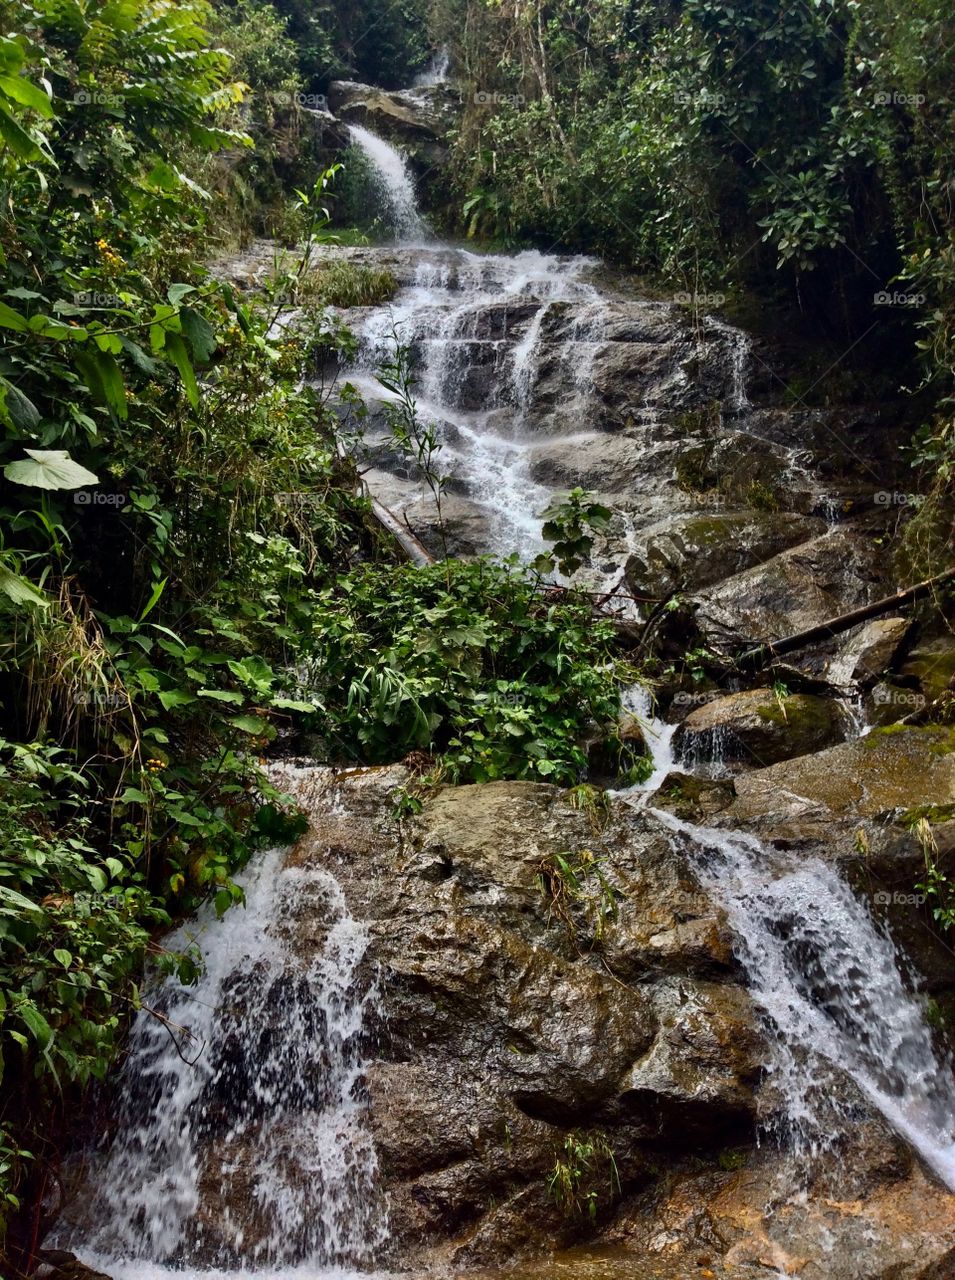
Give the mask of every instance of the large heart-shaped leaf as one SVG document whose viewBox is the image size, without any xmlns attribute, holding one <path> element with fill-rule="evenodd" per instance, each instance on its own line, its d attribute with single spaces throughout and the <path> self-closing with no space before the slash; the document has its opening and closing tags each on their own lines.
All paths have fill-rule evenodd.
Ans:
<svg viewBox="0 0 955 1280">
<path fill-rule="evenodd" d="M 9 463 L 4 469 L 4 476 L 14 483 L 49 490 L 69 490 L 100 483 L 97 476 L 71 459 L 66 450 L 37 450 L 27 449 L 28 458 Z"/>
</svg>

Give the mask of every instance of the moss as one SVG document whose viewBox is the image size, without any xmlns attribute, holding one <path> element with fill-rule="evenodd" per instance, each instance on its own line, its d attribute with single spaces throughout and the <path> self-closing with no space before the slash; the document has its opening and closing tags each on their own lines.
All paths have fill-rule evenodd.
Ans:
<svg viewBox="0 0 955 1280">
<path fill-rule="evenodd" d="M 719 1153 L 717 1162 L 720 1168 L 726 1171 L 737 1171 L 747 1166 L 749 1159 L 749 1151 L 745 1148 L 730 1148 Z"/>
<path fill-rule="evenodd" d="M 771 512 L 779 511 L 780 505 L 779 499 L 773 491 L 762 481 L 755 480 L 749 487 L 746 493 L 746 499 L 749 505 L 757 510 Z"/>
<path fill-rule="evenodd" d="M 931 825 L 939 825 L 955 819 L 955 803 L 944 805 L 927 805 L 917 806 L 906 811 L 901 815 L 901 820 L 904 825 L 911 826 L 923 819 L 927 820 Z"/>
</svg>

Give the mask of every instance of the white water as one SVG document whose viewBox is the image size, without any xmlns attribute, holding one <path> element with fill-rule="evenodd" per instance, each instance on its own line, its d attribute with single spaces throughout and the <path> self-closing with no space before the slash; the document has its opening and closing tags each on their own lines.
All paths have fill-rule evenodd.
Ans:
<svg viewBox="0 0 955 1280">
<path fill-rule="evenodd" d="M 375 177 L 379 195 L 385 209 L 387 223 L 401 243 L 425 242 L 429 237 L 427 224 L 419 212 L 413 179 L 407 160 L 402 153 L 383 139 L 364 127 L 352 124 L 347 126 L 352 141 L 363 153 Z"/>
<path fill-rule="evenodd" d="M 433 55 L 427 67 L 415 78 L 414 85 L 420 88 L 431 87 L 447 82 L 450 66 L 450 57 L 447 48 L 442 48 Z"/>
<path fill-rule="evenodd" d="M 516 552 L 528 560 L 543 549 L 540 515 L 553 496 L 553 489 L 533 480 L 530 453 L 542 441 L 532 416 L 539 407 L 535 398 L 545 324 L 557 306 L 577 309 L 560 338 L 559 363 L 564 371 L 561 413 L 583 421 L 593 362 L 599 349 L 606 304 L 585 276 L 597 264 L 587 257 L 559 257 L 534 251 L 490 256 L 446 248 L 420 256 L 411 285 L 402 290 L 390 306 L 373 312 L 362 329 L 358 373 L 352 380 L 368 399 L 384 399 L 374 374 L 394 353 L 394 333 L 415 351 L 416 397 L 421 418 L 437 425 L 442 444 L 437 466 L 456 481 L 487 521 L 485 550 L 504 555 Z"/>
<path fill-rule="evenodd" d="M 375 988 L 361 968 L 368 941 L 366 928 L 351 918 L 339 885 L 326 870 L 286 867 L 282 851 L 261 855 L 244 878 L 248 905 L 232 909 L 222 923 L 208 909 L 169 940 L 170 950 L 200 944 L 206 965 L 197 987 L 185 988 L 171 977 L 145 999 L 169 1021 L 138 1014 L 132 1033 L 129 1056 L 119 1077 L 115 1136 L 110 1147 L 91 1156 L 78 1202 L 83 1215 L 59 1228 L 56 1243 L 97 1261 L 115 1278 L 159 1275 L 164 1267 L 192 1269 L 253 1265 L 260 1279 L 271 1271 L 304 1264 L 311 1274 L 347 1270 L 373 1263 L 386 1234 L 385 1215 L 376 1190 L 376 1160 L 363 1102 L 363 1039 L 375 1001 Z"/>
<path fill-rule="evenodd" d="M 779 1135 L 807 1157 L 835 1144 L 852 1117 L 853 1102 L 843 1083 L 847 1077 L 872 1107 L 911 1144 L 949 1189 L 955 1190 L 955 1095 L 951 1064 L 936 1055 L 922 1002 L 904 987 L 895 945 L 833 868 L 816 858 L 780 853 L 748 835 L 691 825 L 664 811 L 651 810 L 658 821 L 691 849 L 700 881 L 727 913 L 748 987 L 772 1034 L 773 1056 L 768 1068 L 780 1102 Z"/>
</svg>

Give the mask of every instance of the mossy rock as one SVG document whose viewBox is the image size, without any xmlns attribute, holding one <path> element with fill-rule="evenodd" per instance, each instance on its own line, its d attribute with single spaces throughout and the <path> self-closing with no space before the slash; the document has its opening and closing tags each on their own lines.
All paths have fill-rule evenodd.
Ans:
<svg viewBox="0 0 955 1280">
<path fill-rule="evenodd" d="M 778 695 L 768 687 L 728 695 L 708 702 L 691 713 L 677 731 L 677 745 L 684 754 L 703 754 L 718 749 L 723 758 L 745 760 L 763 766 L 807 754 L 830 745 L 842 736 L 842 719 L 838 706 L 833 701 L 813 694 L 795 693 Z"/>
</svg>

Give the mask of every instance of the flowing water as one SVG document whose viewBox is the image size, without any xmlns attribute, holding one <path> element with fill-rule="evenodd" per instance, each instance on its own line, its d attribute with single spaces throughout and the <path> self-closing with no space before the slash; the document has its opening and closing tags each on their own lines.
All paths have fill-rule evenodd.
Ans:
<svg viewBox="0 0 955 1280">
<path fill-rule="evenodd" d="M 648 810 L 689 852 L 702 885 L 726 913 L 747 985 L 769 1031 L 772 1050 L 769 1071 L 778 1106 L 770 1125 L 775 1138 L 808 1160 L 835 1145 L 858 1109 L 855 1090 L 914 1148 L 948 1188 L 955 1191 L 955 1091 L 951 1065 L 936 1052 L 923 1001 L 906 988 L 896 946 L 834 868 L 817 858 L 776 850 L 748 834 L 694 825 L 658 808 Z M 673 729 L 655 716 L 648 690 L 636 685 L 625 693 L 624 705 L 642 719 L 654 771 L 649 779 L 621 794 L 637 807 L 643 807 L 673 767 L 693 771 L 685 759 L 674 762 Z"/>
<path fill-rule="evenodd" d="M 59 1230 L 58 1239 L 121 1280 L 156 1280 L 168 1276 L 343 1277 L 380 1264 L 388 1232 L 363 1092 L 365 1057 L 377 1011 L 376 988 L 366 962 L 367 930 L 351 917 L 338 884 L 327 871 L 296 868 L 275 852 L 260 857 L 244 878 L 248 904 L 219 923 L 207 911 L 170 941 L 172 949 L 196 941 L 205 955 L 205 972 L 196 988 L 158 982 L 147 999 L 158 1016 L 138 1015 L 120 1081 L 111 1138 L 89 1156 L 84 1193 Z M 904 1136 L 947 1186 L 955 1189 L 955 1108 L 950 1069 L 936 1055 L 921 1002 L 905 988 L 895 947 L 833 868 L 816 859 L 784 854 L 744 834 L 693 826 L 646 805 L 669 771 L 694 765 L 674 758 L 673 727 L 655 718 L 647 690 L 635 686 L 624 705 L 645 722 L 653 776 L 627 793 L 690 852 L 702 884 L 723 908 L 734 931 L 738 959 L 770 1035 L 780 1140 L 808 1155 L 828 1147 L 845 1125 L 853 1091 Z M 540 547 L 540 514 L 552 491 L 534 479 L 527 455 L 544 416 L 585 430 L 595 356 L 604 342 L 609 304 L 593 281 L 593 260 L 535 252 L 487 256 L 435 244 L 416 206 L 412 176 L 399 152 L 360 126 L 350 131 L 372 165 L 399 240 L 418 245 L 414 276 L 389 307 L 372 312 L 363 328 L 356 382 L 381 398 L 373 373 L 392 352 L 396 331 L 415 356 L 420 410 L 439 426 L 452 473 L 486 515 L 486 550 L 531 554 Z M 725 409 L 738 415 L 746 410 L 747 344 L 726 327 L 733 376 Z M 241 1199 L 256 1211 L 241 1228 L 230 1207 Z"/>
<path fill-rule="evenodd" d="M 368 941 L 367 929 L 351 917 L 338 884 L 328 872 L 285 866 L 283 851 L 261 855 L 243 880 L 247 906 L 233 909 L 222 923 L 207 909 L 166 942 L 171 951 L 199 944 L 206 964 L 198 985 L 186 988 L 170 977 L 145 998 L 154 1014 L 140 1013 L 133 1027 L 129 1056 L 118 1082 L 119 1094 L 112 1144 L 90 1156 L 81 1219 L 59 1229 L 59 1238 L 89 1258 L 99 1258 L 114 1277 L 145 1277 L 167 1267 L 192 1271 L 252 1264 L 258 1276 L 299 1263 L 330 1274 L 373 1263 L 386 1235 L 386 1217 L 376 1192 L 376 1162 L 363 1102 L 364 1041 L 376 999 L 375 987 L 362 965 Z M 247 1206 L 233 1221 L 232 1207 L 256 1205 L 254 1233 L 249 1235 Z"/>
</svg>

